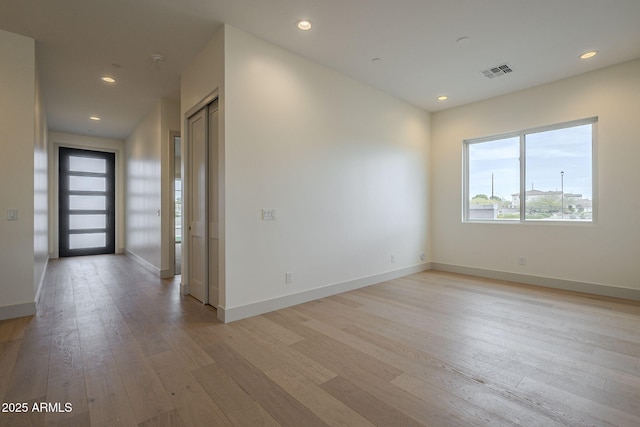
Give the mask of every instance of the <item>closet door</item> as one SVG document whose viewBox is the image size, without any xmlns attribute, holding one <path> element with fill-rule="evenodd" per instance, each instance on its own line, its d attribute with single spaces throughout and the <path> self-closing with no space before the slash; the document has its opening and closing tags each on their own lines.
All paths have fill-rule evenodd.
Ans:
<svg viewBox="0 0 640 427">
<path fill-rule="evenodd" d="M 207 106 L 188 119 L 189 181 L 189 258 L 188 266 L 189 270 L 189 293 L 194 297 L 205 304 L 209 303 L 208 292 L 208 244 L 207 240 L 208 228 L 207 196 L 208 190 L 208 173 L 207 160 L 208 156 L 207 137 L 208 121 Z"/>
</svg>

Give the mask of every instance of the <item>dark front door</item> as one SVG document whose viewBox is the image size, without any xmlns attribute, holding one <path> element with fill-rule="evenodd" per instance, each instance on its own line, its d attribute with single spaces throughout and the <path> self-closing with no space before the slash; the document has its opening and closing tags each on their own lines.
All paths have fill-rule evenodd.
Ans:
<svg viewBox="0 0 640 427">
<path fill-rule="evenodd" d="M 63 257 L 115 253 L 115 154 L 111 153 L 67 148 L 60 148 L 59 155 L 59 256 Z"/>
</svg>

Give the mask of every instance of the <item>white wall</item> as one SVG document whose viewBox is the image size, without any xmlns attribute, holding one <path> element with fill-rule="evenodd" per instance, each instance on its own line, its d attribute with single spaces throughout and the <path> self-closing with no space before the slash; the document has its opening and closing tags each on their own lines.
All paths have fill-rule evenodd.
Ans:
<svg viewBox="0 0 640 427">
<path fill-rule="evenodd" d="M 433 259 L 435 267 L 489 275 L 499 271 L 514 275 L 504 277 L 527 282 L 636 298 L 640 295 L 623 289 L 640 290 L 640 227 L 637 223 L 640 205 L 637 188 L 640 181 L 638 130 L 638 115 L 640 111 L 640 59 L 527 90 L 437 113 L 432 116 L 432 201 Z M 506 224 L 465 224 L 461 222 L 462 202 L 462 140 L 584 118 L 598 116 L 597 168 L 598 220 L 594 225 Z M 526 256 L 526 266 L 519 266 L 519 256 Z"/>
<path fill-rule="evenodd" d="M 169 241 L 170 233 L 170 209 L 169 130 L 179 130 L 179 104 L 167 100 L 158 100 L 154 107 L 142 120 L 126 140 L 126 252 L 139 262 L 161 277 L 169 277 L 169 251 L 174 243 Z"/>
<path fill-rule="evenodd" d="M 48 191 L 49 187 L 48 180 L 48 129 L 38 75 L 36 75 L 35 106 L 35 132 L 34 155 L 34 218 L 33 222 L 34 234 L 34 258 L 33 262 L 35 299 L 37 303 L 43 281 L 46 267 L 49 257 L 49 210 L 48 206 L 49 196 Z"/>
<path fill-rule="evenodd" d="M 326 294 L 324 287 L 334 292 L 380 281 L 388 274 L 405 274 L 427 268 L 420 256 L 424 251 L 426 261 L 431 258 L 428 234 L 429 208 L 429 150 L 430 127 L 429 114 L 367 86 L 232 27 L 225 27 L 225 137 L 226 294 L 221 303 L 228 320 L 254 313 L 248 307 L 260 311 Z M 261 221 L 261 208 L 276 208 L 277 221 Z M 285 272 L 293 272 L 293 284 L 285 283 Z"/>
<path fill-rule="evenodd" d="M 147 263 L 159 273 L 161 261 L 161 216 L 161 106 L 159 101 L 154 107 L 142 120 L 126 141 L 126 241 L 126 251 Z"/>
<path fill-rule="evenodd" d="M 219 318 L 228 321 L 425 269 L 431 256 L 428 236 L 429 212 L 429 114 L 367 86 L 229 26 L 224 26 L 182 75 L 182 116 L 214 91 L 219 95 L 220 122 L 219 139 L 220 144 L 221 248 Z M 261 221 L 261 208 L 276 208 L 277 221 Z M 293 272 L 294 283 L 285 283 L 285 272 Z M 424 251 L 426 262 L 419 257 Z"/>
<path fill-rule="evenodd" d="M 58 258 L 59 230 L 58 222 L 59 218 L 58 211 L 58 169 L 59 147 L 66 147 L 108 152 L 114 152 L 116 157 L 115 161 L 116 199 L 116 253 L 123 253 L 125 240 L 124 233 L 125 228 L 124 201 L 124 183 L 125 179 L 124 170 L 125 157 L 124 144 L 122 140 L 55 132 L 50 132 L 48 137 L 50 154 L 49 159 L 49 184 L 51 188 L 49 200 L 50 221 L 49 226 L 50 242 L 49 251 L 52 258 Z"/>
<path fill-rule="evenodd" d="M 34 248 L 40 249 L 41 242 L 34 237 L 34 201 L 41 197 L 34 197 L 34 164 L 39 163 L 41 143 L 37 138 L 41 137 L 40 127 L 45 122 L 41 115 L 36 116 L 36 109 L 41 107 L 40 100 L 36 98 L 36 85 L 35 40 L 0 30 L 0 113 L 0 206 L 0 319 L 29 315 L 35 313 L 35 298 L 40 279 L 33 274 L 47 262 L 38 254 L 38 267 L 34 268 L 35 255 Z M 11 208 L 18 209 L 18 221 L 8 221 L 6 211 Z"/>
</svg>

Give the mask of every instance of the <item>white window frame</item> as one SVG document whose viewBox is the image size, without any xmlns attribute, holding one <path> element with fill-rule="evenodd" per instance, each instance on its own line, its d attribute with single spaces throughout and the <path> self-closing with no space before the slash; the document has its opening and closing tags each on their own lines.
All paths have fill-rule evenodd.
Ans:
<svg viewBox="0 0 640 427">
<path fill-rule="evenodd" d="M 519 131 L 484 137 L 468 139 L 463 141 L 463 185 L 462 222 L 469 223 L 512 224 L 536 224 L 572 224 L 594 225 L 597 220 L 597 181 L 597 135 L 598 117 L 591 117 L 552 125 L 527 129 Z M 592 172 L 592 220 L 573 220 L 569 219 L 555 220 L 526 219 L 526 198 L 521 196 L 526 193 L 526 136 L 530 134 L 569 128 L 588 124 L 592 124 L 592 142 L 591 146 Z M 505 219 L 469 219 L 470 200 L 469 187 L 469 146 L 475 144 L 510 138 L 519 137 L 520 165 L 520 181 L 519 185 L 520 197 L 520 219 L 509 220 Z"/>
</svg>

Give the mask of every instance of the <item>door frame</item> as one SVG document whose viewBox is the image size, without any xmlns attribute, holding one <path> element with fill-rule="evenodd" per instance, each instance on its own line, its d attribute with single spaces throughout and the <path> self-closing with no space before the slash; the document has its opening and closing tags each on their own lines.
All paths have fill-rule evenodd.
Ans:
<svg viewBox="0 0 640 427">
<path fill-rule="evenodd" d="M 170 230 L 168 231 L 170 239 L 169 258 L 169 276 L 171 277 L 177 274 L 176 269 L 175 238 L 176 217 L 175 214 L 175 170 L 176 166 L 175 161 L 175 138 L 181 138 L 181 135 L 179 131 L 171 130 L 169 132 L 169 153 L 170 195 Z M 184 193 L 184 163 L 182 156 L 183 149 L 182 147 L 183 143 L 181 141 L 181 157 L 180 166 L 181 170 L 182 192 Z M 184 217 L 184 194 L 183 196 L 183 208 L 182 212 Z M 181 225 L 184 233 L 184 221 Z M 184 243 L 184 234 L 181 239 Z"/>
<path fill-rule="evenodd" d="M 58 177 L 63 176 L 69 177 L 75 174 L 71 171 L 62 169 L 63 164 L 67 166 L 71 157 L 82 157 L 102 159 L 106 162 L 106 171 L 104 177 L 106 181 L 105 199 L 105 209 L 93 211 L 89 210 L 84 211 L 85 214 L 103 212 L 106 217 L 104 232 L 106 236 L 105 246 L 96 248 L 76 249 L 69 248 L 70 234 L 76 234 L 69 229 L 70 199 L 60 197 L 63 192 L 69 193 L 73 191 L 58 181 L 58 202 L 59 235 L 58 246 L 59 256 L 67 257 L 100 254 L 115 254 L 116 222 L 116 168 L 115 153 L 98 150 L 92 150 L 64 147 L 58 147 L 59 166 Z M 61 157 L 66 158 L 65 162 L 61 161 Z M 63 208 L 67 213 L 62 216 Z M 72 194 L 67 194 L 68 198 Z"/>
<path fill-rule="evenodd" d="M 115 206 L 116 222 L 115 253 L 120 254 L 124 253 L 124 161 L 124 142 L 120 141 L 66 134 L 51 133 L 49 137 L 49 169 L 48 173 L 50 186 L 48 190 L 49 196 L 49 259 L 59 259 L 59 212 L 59 148 L 72 148 L 115 153 Z"/>
<path fill-rule="evenodd" d="M 218 116 L 218 136 L 217 165 L 212 165 L 209 153 L 206 163 L 209 175 L 214 167 L 218 178 L 218 224 L 219 232 L 217 266 L 218 294 L 213 298 L 209 298 L 209 301 L 213 300 L 219 303 L 213 306 L 217 308 L 223 300 L 224 286 L 224 245 L 223 241 L 224 231 L 223 201 L 224 175 L 222 167 L 224 156 L 220 136 L 222 125 L 220 101 L 217 88 L 185 112 L 183 119 L 182 148 L 183 170 L 183 226 L 191 223 L 192 215 L 190 206 L 191 202 L 191 178 L 192 174 L 190 162 L 190 156 L 191 144 L 189 130 L 189 119 L 205 107 L 217 102 Z M 190 271 L 190 233 L 183 229 L 182 246 L 182 257 L 183 262 L 182 269 L 181 291 L 182 295 L 189 295 Z M 207 177 L 207 228 L 209 228 L 209 191 L 208 187 L 209 179 Z M 208 246 L 210 233 L 207 229 L 207 244 Z M 209 262 L 208 277 L 212 269 Z M 207 282 L 207 294 L 211 286 Z M 208 128 L 207 130 L 207 146 L 208 144 Z M 209 253 L 205 258 L 209 260 Z"/>
</svg>

